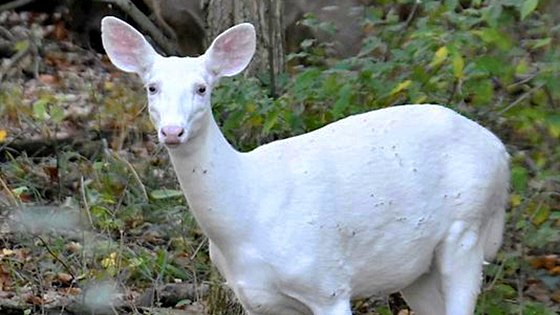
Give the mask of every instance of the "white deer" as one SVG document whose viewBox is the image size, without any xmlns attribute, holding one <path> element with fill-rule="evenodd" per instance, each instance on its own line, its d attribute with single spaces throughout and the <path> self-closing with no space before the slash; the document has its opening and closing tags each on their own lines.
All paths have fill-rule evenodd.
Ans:
<svg viewBox="0 0 560 315">
<path fill-rule="evenodd" d="M 194 58 L 165 57 L 158 55 L 141 34 L 128 24 L 114 17 L 105 17 L 102 21 L 102 38 L 105 49 L 112 63 L 121 70 L 138 74 L 146 86 L 151 118 L 158 131 L 159 140 L 165 144 L 191 210 L 209 241 L 211 258 L 248 313 L 281 315 L 302 314 L 327 315 L 351 315 L 351 299 L 400 291 L 413 310 L 422 315 L 473 315 L 480 286 L 483 262 L 493 258 L 501 244 L 509 178 L 508 155 L 501 141 L 485 128 L 447 108 L 434 105 L 409 105 L 392 107 L 349 117 L 309 133 L 264 145 L 250 152 L 238 152 L 226 141 L 212 115 L 210 94 L 220 77 L 237 75 L 246 67 L 255 51 L 256 40 L 254 27 L 247 23 L 234 26 L 217 37 L 204 55 Z"/>
</svg>

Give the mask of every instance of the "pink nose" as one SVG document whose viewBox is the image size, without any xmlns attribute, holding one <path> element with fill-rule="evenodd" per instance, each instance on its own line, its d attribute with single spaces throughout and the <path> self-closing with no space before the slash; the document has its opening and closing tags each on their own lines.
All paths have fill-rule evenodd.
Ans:
<svg viewBox="0 0 560 315">
<path fill-rule="evenodd" d="M 162 136 L 163 140 L 164 143 L 170 145 L 177 145 L 181 143 L 180 138 L 184 135 L 185 131 L 184 128 L 176 126 L 165 126 L 160 129 L 160 132 Z"/>
</svg>

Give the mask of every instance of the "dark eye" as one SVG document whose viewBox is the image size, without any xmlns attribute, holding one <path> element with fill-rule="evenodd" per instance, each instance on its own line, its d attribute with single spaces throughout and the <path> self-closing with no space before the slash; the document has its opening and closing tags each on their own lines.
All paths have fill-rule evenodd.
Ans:
<svg viewBox="0 0 560 315">
<path fill-rule="evenodd" d="M 148 84 L 147 90 L 150 95 L 153 95 L 157 93 L 158 91 L 158 90 L 156 86 L 157 85 L 151 84 L 149 86 Z"/>
<path fill-rule="evenodd" d="M 200 95 L 204 95 L 206 91 L 206 86 L 202 85 L 200 85 L 199 87 L 198 85 L 197 92 Z"/>
</svg>

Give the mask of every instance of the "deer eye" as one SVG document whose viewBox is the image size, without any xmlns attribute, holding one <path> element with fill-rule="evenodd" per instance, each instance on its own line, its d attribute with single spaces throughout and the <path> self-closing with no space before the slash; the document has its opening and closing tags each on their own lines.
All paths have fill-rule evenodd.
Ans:
<svg viewBox="0 0 560 315">
<path fill-rule="evenodd" d="M 207 89 L 205 85 L 201 85 L 199 86 L 198 86 L 196 91 L 197 93 L 198 94 L 202 96 L 203 95 L 206 93 L 206 89 Z"/>
<path fill-rule="evenodd" d="M 148 94 L 153 95 L 157 94 L 158 90 L 157 86 L 155 84 L 151 84 L 147 86 L 147 88 Z"/>
</svg>

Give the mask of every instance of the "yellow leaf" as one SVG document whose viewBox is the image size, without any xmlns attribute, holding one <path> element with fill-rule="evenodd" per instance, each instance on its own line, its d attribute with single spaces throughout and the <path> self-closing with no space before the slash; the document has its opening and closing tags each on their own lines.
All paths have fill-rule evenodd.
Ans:
<svg viewBox="0 0 560 315">
<path fill-rule="evenodd" d="M 437 50 L 431 63 L 431 67 L 436 67 L 438 66 L 445 61 L 448 56 L 449 52 L 448 48 L 446 46 L 442 46 Z"/>
<path fill-rule="evenodd" d="M 424 103 L 427 99 L 427 96 L 425 95 L 420 95 L 419 97 L 414 100 L 415 105 L 416 104 L 420 104 Z"/>
<path fill-rule="evenodd" d="M 411 80 L 405 80 L 397 85 L 390 93 L 390 95 L 394 95 L 404 90 L 409 88 L 411 86 L 412 82 Z"/>
<path fill-rule="evenodd" d="M 454 53 L 453 58 L 453 71 L 455 78 L 459 78 L 458 79 L 463 77 L 464 63 L 464 61 L 460 53 Z"/>
<path fill-rule="evenodd" d="M 112 252 L 107 258 L 103 259 L 101 263 L 104 268 L 108 268 L 113 267 L 117 265 L 117 254 L 116 252 Z"/>
<path fill-rule="evenodd" d="M 521 203 L 522 197 L 519 195 L 511 195 L 510 200 L 511 206 L 514 207 L 519 206 Z"/>
<path fill-rule="evenodd" d="M 8 134 L 6 130 L 2 129 L 0 129 L 0 142 L 4 142 L 6 139 Z"/>
<path fill-rule="evenodd" d="M 537 212 L 532 215 L 532 221 L 536 226 L 540 226 L 542 224 L 547 221 L 550 216 L 551 212 L 549 206 L 545 204 L 543 204 L 535 211 Z"/>
<path fill-rule="evenodd" d="M 515 69 L 515 74 L 518 75 L 522 75 L 527 73 L 528 71 L 529 64 L 528 63 L 525 59 L 522 59 L 517 65 Z"/>
<path fill-rule="evenodd" d="M 115 87 L 114 83 L 109 81 L 106 81 L 104 84 L 104 89 L 107 91 L 114 91 Z"/>
</svg>

